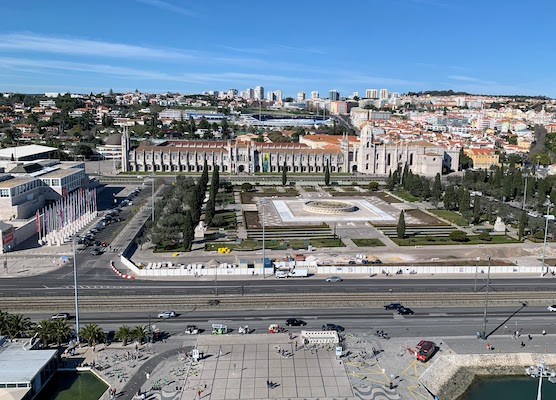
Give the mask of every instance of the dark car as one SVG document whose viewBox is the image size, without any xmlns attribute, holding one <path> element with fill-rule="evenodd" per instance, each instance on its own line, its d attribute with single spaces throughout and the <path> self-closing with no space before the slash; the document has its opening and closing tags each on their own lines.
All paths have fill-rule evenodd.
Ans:
<svg viewBox="0 0 556 400">
<path fill-rule="evenodd" d="M 404 307 L 400 307 L 399 309 L 398 307 L 398 314 L 405 315 L 410 315 L 414 314 L 414 311 L 409 308 Z"/>
<path fill-rule="evenodd" d="M 98 249 L 96 249 L 96 248 L 92 250 L 91 253 L 91 254 L 96 256 L 102 254 L 102 251 Z"/>
<path fill-rule="evenodd" d="M 290 318 L 286 320 L 285 325 L 288 326 L 305 326 L 306 324 L 306 322 L 302 320 L 294 318 Z"/>
<path fill-rule="evenodd" d="M 387 310 L 399 310 L 397 309 L 404 307 L 399 303 L 392 303 L 384 305 L 384 309 Z"/>
<path fill-rule="evenodd" d="M 335 331 L 340 332 L 344 331 L 344 328 L 341 326 L 333 324 L 325 324 L 322 326 L 322 330 L 325 331 Z"/>
</svg>

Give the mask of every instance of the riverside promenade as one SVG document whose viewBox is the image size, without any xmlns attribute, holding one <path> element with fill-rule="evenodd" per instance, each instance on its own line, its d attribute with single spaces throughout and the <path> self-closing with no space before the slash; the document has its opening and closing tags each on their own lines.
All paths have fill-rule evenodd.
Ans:
<svg viewBox="0 0 556 400">
<path fill-rule="evenodd" d="M 113 388 L 117 389 L 116 399 L 139 399 L 138 390 L 150 399 L 171 400 L 281 399 L 296 400 L 309 399 L 332 400 L 434 399 L 433 395 L 441 395 L 442 399 L 456 398 L 449 396 L 463 393 L 475 374 L 525 375 L 524 367 L 543 361 L 550 366 L 556 364 L 556 335 L 529 331 L 523 327 L 518 338 L 512 338 L 513 330 L 507 327 L 485 341 L 472 336 L 380 339 L 371 332 L 345 332 L 342 357 L 337 358 L 334 346 L 326 345 L 307 347 L 300 343 L 297 334 L 260 334 L 240 335 L 236 333 L 225 335 L 174 335 L 164 342 L 139 346 L 140 360 L 128 360 L 125 355 L 134 351 L 134 343 L 125 348 L 117 343 L 105 348 L 98 345 L 94 354 L 91 349 L 84 348 L 76 356 L 82 365 L 93 361 L 103 369 L 93 371 Z M 429 362 L 424 364 L 415 360 L 412 351 L 420 339 L 435 341 L 440 350 Z M 187 354 L 195 347 L 205 356 L 195 363 Z M 107 391 L 102 399 L 111 399 Z"/>
</svg>

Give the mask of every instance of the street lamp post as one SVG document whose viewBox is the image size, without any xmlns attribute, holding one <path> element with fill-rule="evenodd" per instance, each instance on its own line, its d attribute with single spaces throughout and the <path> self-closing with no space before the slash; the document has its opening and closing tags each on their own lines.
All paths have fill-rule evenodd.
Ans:
<svg viewBox="0 0 556 400">
<path fill-rule="evenodd" d="M 263 279 L 267 278 L 266 277 L 265 266 L 265 210 L 266 200 L 264 197 L 262 200 L 262 236 L 263 240 L 262 249 L 262 261 L 263 275 Z"/>
<path fill-rule="evenodd" d="M 547 238 L 548 226 L 549 220 L 554 220 L 555 217 L 549 213 L 550 207 L 552 205 L 549 201 L 546 203 L 547 207 L 547 211 L 545 216 L 546 220 L 545 227 L 544 240 L 542 257 L 541 272 L 541 278 L 544 274 L 545 263 L 546 251 Z"/>
<path fill-rule="evenodd" d="M 215 295 L 218 296 L 218 266 L 216 266 L 215 269 Z"/>
<path fill-rule="evenodd" d="M 75 308 L 76 322 L 76 326 L 77 342 L 79 342 L 79 318 L 78 299 L 77 276 L 76 250 L 75 241 L 75 234 L 72 240 L 73 254 L 74 286 Z"/>
<path fill-rule="evenodd" d="M 526 206 L 527 186 L 527 182 L 528 176 L 526 173 L 525 177 L 524 194 L 522 208 L 524 211 Z"/>
<path fill-rule="evenodd" d="M 491 257 L 489 254 L 488 259 L 487 281 L 485 299 L 485 304 L 483 320 L 483 324 L 482 339 L 486 340 L 487 338 L 486 330 L 487 326 L 487 319 L 488 301 L 490 285 L 490 277 L 491 261 Z"/>
</svg>

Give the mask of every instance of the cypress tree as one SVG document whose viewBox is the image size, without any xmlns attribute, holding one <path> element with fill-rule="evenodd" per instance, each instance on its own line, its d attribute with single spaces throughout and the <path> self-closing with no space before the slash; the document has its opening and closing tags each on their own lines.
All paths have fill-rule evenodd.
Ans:
<svg viewBox="0 0 556 400">
<path fill-rule="evenodd" d="M 473 211 L 473 222 L 475 223 L 479 223 L 481 214 L 481 197 L 479 196 L 475 196 L 474 198 Z"/>
<path fill-rule="evenodd" d="M 459 201 L 459 209 L 463 216 L 469 215 L 470 209 L 470 194 L 468 189 L 464 187 L 462 187 L 460 192 Z"/>
<path fill-rule="evenodd" d="M 205 221 L 204 221 L 206 226 L 210 226 L 215 215 L 215 201 L 213 198 L 209 197 L 209 199 L 206 204 L 205 209 Z"/>
<path fill-rule="evenodd" d="M 397 238 L 399 239 L 403 239 L 405 236 L 405 231 L 406 229 L 404 212 L 403 209 L 400 214 L 399 219 L 397 226 Z"/>
<path fill-rule="evenodd" d="M 442 191 L 441 178 L 439 173 L 437 173 L 434 180 L 432 188 L 431 197 L 433 204 L 437 204 L 441 201 Z"/>
<path fill-rule="evenodd" d="M 328 160 L 325 168 L 325 172 L 324 181 L 326 186 L 329 186 L 330 184 L 330 164 Z"/>
<path fill-rule="evenodd" d="M 282 186 L 286 185 L 287 181 L 287 168 L 286 161 L 284 161 L 282 169 Z"/>
<path fill-rule="evenodd" d="M 184 247 L 185 251 L 191 251 L 192 243 L 194 240 L 194 226 L 191 213 L 188 209 L 185 214 L 185 219 L 183 227 L 183 237 Z"/>
<path fill-rule="evenodd" d="M 217 165 L 213 165 L 213 170 L 210 189 L 209 198 L 215 201 L 220 185 L 219 176 L 219 168 Z"/>
<path fill-rule="evenodd" d="M 453 185 L 448 185 L 445 192 L 444 199 L 444 208 L 451 211 L 455 210 L 457 207 L 457 198 L 454 187 Z"/>
</svg>

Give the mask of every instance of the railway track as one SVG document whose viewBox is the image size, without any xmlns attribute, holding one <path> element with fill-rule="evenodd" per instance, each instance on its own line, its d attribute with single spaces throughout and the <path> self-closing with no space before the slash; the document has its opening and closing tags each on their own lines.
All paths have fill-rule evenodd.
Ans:
<svg viewBox="0 0 556 400">
<path fill-rule="evenodd" d="M 142 296 L 138 295 L 128 296 L 85 296 L 79 298 L 80 310 L 90 311 L 133 310 L 188 309 L 211 309 L 296 308 L 319 307 L 337 308 L 344 307 L 363 307 L 376 308 L 390 302 L 401 302 L 413 307 L 429 307 L 441 304 L 444 307 L 478 306 L 485 303 L 485 293 L 453 293 L 449 292 L 431 293 L 407 293 L 400 292 L 393 294 L 378 293 L 312 294 L 298 294 L 240 295 L 202 296 L 180 295 L 167 296 L 161 295 Z M 38 297 L 2 297 L 1 310 L 10 312 L 35 311 L 57 311 L 74 308 L 74 296 L 53 296 L 48 298 Z M 489 305 L 520 305 L 524 303 L 531 305 L 543 305 L 556 303 L 556 292 L 552 291 L 542 292 L 499 292 L 489 294 Z"/>
</svg>

